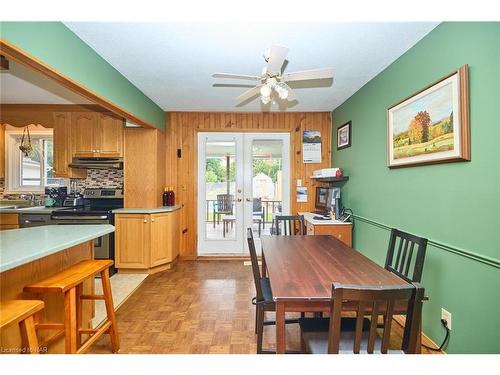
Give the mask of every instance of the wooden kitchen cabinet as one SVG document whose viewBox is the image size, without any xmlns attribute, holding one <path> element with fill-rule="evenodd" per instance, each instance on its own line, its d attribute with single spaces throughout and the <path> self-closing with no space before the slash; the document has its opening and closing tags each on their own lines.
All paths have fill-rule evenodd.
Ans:
<svg viewBox="0 0 500 375">
<path fill-rule="evenodd" d="M 98 121 L 94 137 L 95 146 L 100 157 L 123 157 L 123 120 L 106 113 L 98 113 Z"/>
<path fill-rule="evenodd" d="M 6 153 L 5 146 L 5 126 L 4 124 L 0 124 L 0 178 L 5 178 L 5 151 Z"/>
<path fill-rule="evenodd" d="M 108 113 L 88 112 L 73 112 L 71 116 L 73 153 L 74 157 L 123 157 L 123 120 Z"/>
<path fill-rule="evenodd" d="M 72 150 L 71 133 L 72 128 L 71 125 L 71 112 L 54 112 L 53 119 L 53 170 L 55 177 L 70 178 L 86 178 L 86 170 L 70 168 L 68 165 L 71 163 L 73 154 Z"/>
<path fill-rule="evenodd" d="M 12 213 L 4 213 L 0 214 L 0 230 L 17 229 L 19 228 L 19 218 L 18 214 Z"/>
<path fill-rule="evenodd" d="M 119 272 L 140 272 L 153 273 L 167 269 L 169 269 L 179 254 L 179 210 L 171 212 L 150 214 L 115 214 L 115 265 Z"/>
</svg>

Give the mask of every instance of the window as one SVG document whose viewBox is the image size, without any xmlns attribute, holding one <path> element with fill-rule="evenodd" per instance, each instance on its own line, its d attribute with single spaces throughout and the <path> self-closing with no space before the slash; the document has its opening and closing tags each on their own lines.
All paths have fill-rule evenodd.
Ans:
<svg viewBox="0 0 500 375">
<path fill-rule="evenodd" d="M 51 129 L 30 131 L 32 150 L 27 157 L 19 148 L 22 138 L 22 129 L 6 130 L 7 156 L 8 169 L 7 167 L 6 185 L 8 191 L 18 192 L 27 191 L 32 192 L 43 191 L 46 186 L 60 186 L 64 185 L 64 179 L 55 177 L 53 171 L 53 133 Z"/>
</svg>

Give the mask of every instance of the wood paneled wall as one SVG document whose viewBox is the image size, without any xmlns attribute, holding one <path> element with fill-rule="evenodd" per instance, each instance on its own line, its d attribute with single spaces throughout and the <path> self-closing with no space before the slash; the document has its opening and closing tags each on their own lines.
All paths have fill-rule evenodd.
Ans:
<svg viewBox="0 0 500 375">
<path fill-rule="evenodd" d="M 197 255 L 197 131 L 212 131 L 221 132 L 230 131 L 243 132 L 247 131 L 264 132 L 289 132 L 291 136 L 291 208 L 293 213 L 300 211 L 309 211 L 314 209 L 314 187 L 319 185 L 310 179 L 313 170 L 329 167 L 331 158 L 331 114 L 327 112 L 303 113 L 225 113 L 169 112 L 166 118 L 166 182 L 168 186 L 173 186 L 176 194 L 176 202 L 183 205 L 181 212 L 181 256 L 185 259 L 194 259 Z M 322 138 L 322 164 L 302 164 L 302 134 L 303 130 L 320 130 Z M 296 203 L 296 179 L 302 179 L 302 186 L 307 186 L 309 195 L 307 203 Z M 182 154 L 180 158 L 176 155 L 179 148 Z"/>
</svg>

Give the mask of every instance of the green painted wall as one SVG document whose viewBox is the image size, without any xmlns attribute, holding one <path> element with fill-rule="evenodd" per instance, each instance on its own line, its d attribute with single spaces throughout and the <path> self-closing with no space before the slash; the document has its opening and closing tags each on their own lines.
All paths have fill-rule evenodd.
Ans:
<svg viewBox="0 0 500 375">
<path fill-rule="evenodd" d="M 0 22 L 0 37 L 9 42 L 65 75 L 87 87 L 94 92 L 135 115 L 139 118 L 162 130 L 165 122 L 165 112 L 151 100 L 61 22 Z"/>
<path fill-rule="evenodd" d="M 361 217 L 355 222 L 354 247 L 383 265 L 389 237 L 388 227 L 396 227 L 428 238 L 431 242 L 428 246 L 423 278 L 423 283 L 430 298 L 424 305 L 423 330 L 438 344 L 444 337 L 444 330 L 440 324 L 440 308 L 444 307 L 452 313 L 452 333 L 447 353 L 500 353 L 500 111 L 500 23 L 443 23 L 367 84 L 333 112 L 333 142 L 336 146 L 336 128 L 352 119 L 352 147 L 338 151 L 333 147 L 332 165 L 343 167 L 350 179 L 342 189 L 344 204 Z M 386 108 L 458 68 L 469 63 L 471 144 L 472 161 L 397 169 L 389 169 L 386 165 Z"/>
</svg>

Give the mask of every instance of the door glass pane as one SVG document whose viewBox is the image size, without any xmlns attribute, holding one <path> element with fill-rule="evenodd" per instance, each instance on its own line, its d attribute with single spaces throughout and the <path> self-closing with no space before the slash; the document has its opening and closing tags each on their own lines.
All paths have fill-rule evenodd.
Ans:
<svg viewBox="0 0 500 375">
<path fill-rule="evenodd" d="M 254 232 L 254 236 L 258 237 L 263 234 L 269 235 L 270 233 L 274 216 L 282 212 L 282 203 L 283 183 L 282 179 L 283 167 L 283 140 L 254 140 L 252 146 L 252 192 L 253 198 L 252 227 Z"/>
<path fill-rule="evenodd" d="M 236 240 L 235 206 L 234 202 L 235 198 L 235 194 L 236 162 L 235 158 L 236 150 L 236 141 L 208 141 L 206 144 L 206 160 L 205 173 L 206 195 L 206 212 L 205 216 L 206 234 L 206 239 L 219 240 Z"/>
</svg>

